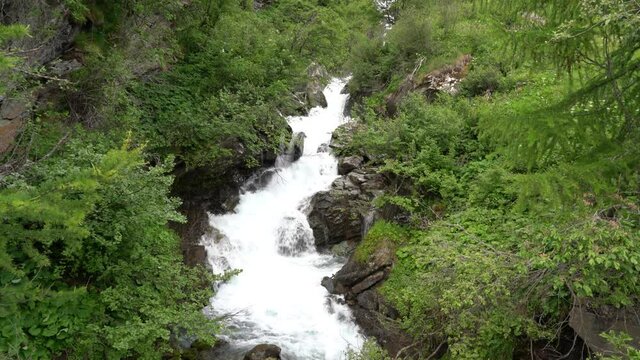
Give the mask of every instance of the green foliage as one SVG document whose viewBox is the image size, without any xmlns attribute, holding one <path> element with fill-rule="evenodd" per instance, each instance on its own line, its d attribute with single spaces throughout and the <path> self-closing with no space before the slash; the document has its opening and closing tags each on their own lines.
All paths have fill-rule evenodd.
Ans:
<svg viewBox="0 0 640 360">
<path fill-rule="evenodd" d="M 359 351 L 350 350 L 347 354 L 347 360 L 391 360 L 391 358 L 386 351 L 379 346 L 375 341 L 371 340 L 367 340 Z"/>
<path fill-rule="evenodd" d="M 500 85 L 500 74 L 496 68 L 492 67 L 480 67 L 474 68 L 467 75 L 462 82 L 460 86 L 461 93 L 467 96 L 472 97 L 492 93 L 499 89 Z"/>
<path fill-rule="evenodd" d="M 402 227 L 395 224 L 384 221 L 377 221 L 371 228 L 365 237 L 356 249 L 354 255 L 357 260 L 364 263 L 380 248 L 385 247 L 394 250 L 405 241 L 408 236 L 407 230 Z"/>
<path fill-rule="evenodd" d="M 633 339 L 627 334 L 622 332 L 618 333 L 614 331 L 609 331 L 609 332 L 601 334 L 601 336 L 614 346 L 617 350 L 618 354 L 610 356 L 603 356 L 598 359 L 605 360 L 619 360 L 623 359 L 636 360 L 640 359 L 640 351 L 629 344 Z"/>
<path fill-rule="evenodd" d="M 496 11 L 505 29 L 514 35 L 514 45 L 520 49 L 524 57 L 548 62 L 554 65 L 562 72 L 578 76 L 579 84 L 570 95 L 561 97 L 562 101 L 559 105 L 564 111 L 576 106 L 583 107 L 587 104 L 600 114 L 600 121 L 618 125 L 618 129 L 612 136 L 619 139 L 637 138 L 638 132 L 640 87 L 635 79 L 638 75 L 640 60 L 638 56 L 640 32 L 640 20 L 637 16 L 640 6 L 637 2 L 628 0 L 608 0 L 602 1 L 583 0 L 543 4 L 534 1 L 494 2 L 491 11 Z"/>
<path fill-rule="evenodd" d="M 429 24 L 430 44 L 414 42 L 409 35 L 393 37 L 391 31 L 385 45 L 375 38 L 364 40 L 355 49 L 353 91 L 373 92 L 356 114 L 361 124 L 343 153 L 361 153 L 388 175 L 392 183 L 386 195 L 378 198 L 378 206 L 393 204 L 412 215 L 405 240 L 398 243 L 393 271 L 381 290 L 386 299 L 396 306 L 401 315 L 400 323 L 428 353 L 446 342 L 448 359 L 509 359 L 528 348 L 529 342 L 554 340 L 576 300 L 595 309 L 603 307 L 636 307 L 640 301 L 638 283 L 640 249 L 637 245 L 640 224 L 638 194 L 640 156 L 635 145 L 637 135 L 637 43 L 637 3 L 622 1 L 582 1 L 545 3 L 529 1 L 491 2 L 476 8 L 465 2 L 447 8 L 443 2 L 405 1 L 395 3 L 399 34 L 405 25 L 419 21 Z M 470 53 L 474 59 L 458 95 L 428 99 L 417 92 L 406 96 L 397 115 L 390 119 L 379 114 L 388 94 L 395 93 L 409 73 L 415 79 L 463 53 Z M 367 236 L 356 252 L 364 259 L 382 244 Z M 617 341 L 621 357 L 636 355 L 623 338 Z M 523 56 L 506 53 L 504 45 L 515 43 Z"/>
<path fill-rule="evenodd" d="M 207 287 L 211 280 L 202 269 L 188 269 L 182 264 L 175 235 L 166 227 L 167 221 L 182 221 L 182 217 L 175 211 L 178 202 L 168 196 L 171 177 L 165 175 L 172 167 L 171 159 L 156 167 L 147 168 L 140 148 L 130 150 L 126 144 L 121 149 L 101 152 L 79 141 L 70 145 L 66 156 L 34 168 L 27 178 L 14 180 L 0 195 L 0 213 L 4 221 L 0 228 L 1 283 L 4 302 L 0 308 L 1 351 L 18 358 L 49 358 L 65 353 L 74 359 L 100 353 L 112 358 L 135 356 L 158 357 L 170 351 L 169 334 L 181 328 L 210 342 L 216 326 L 200 312 L 211 294 Z"/>
<path fill-rule="evenodd" d="M 86 17 L 89 12 L 89 8 L 85 4 L 84 0 L 64 0 L 64 4 L 69 10 L 70 14 L 74 21 L 82 23 L 86 20 Z"/>
</svg>

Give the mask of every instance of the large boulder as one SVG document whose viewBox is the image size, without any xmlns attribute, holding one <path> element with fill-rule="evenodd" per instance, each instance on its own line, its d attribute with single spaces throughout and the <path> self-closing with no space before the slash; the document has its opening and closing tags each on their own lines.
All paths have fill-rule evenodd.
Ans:
<svg viewBox="0 0 640 360">
<path fill-rule="evenodd" d="M 422 64 L 422 59 L 416 66 L 415 70 L 407 76 L 394 92 L 386 96 L 384 107 L 381 111 L 389 116 L 394 116 L 397 112 L 399 105 L 409 93 L 417 92 L 423 95 L 428 99 L 432 100 L 436 98 L 437 94 L 442 93 L 454 94 L 458 92 L 458 88 L 461 81 L 465 78 L 472 59 L 471 55 L 463 55 L 457 59 L 454 63 L 446 66 L 422 76 L 416 75 Z"/>
<path fill-rule="evenodd" d="M 604 355 L 617 355 L 616 347 L 600 335 L 610 331 L 618 333 L 627 333 L 633 340 L 628 344 L 640 350 L 640 321 L 638 318 L 638 308 L 629 307 L 620 309 L 610 308 L 591 309 L 585 304 L 580 304 L 573 307 L 570 313 L 569 320 L 569 325 L 584 341 L 590 349 Z"/>
<path fill-rule="evenodd" d="M 359 242 L 362 238 L 368 216 L 373 210 L 371 202 L 376 196 L 380 194 L 385 186 L 384 178 L 374 169 L 358 169 L 353 171 L 347 176 L 336 179 L 329 190 L 318 193 L 311 198 L 308 215 L 308 220 L 314 235 L 316 246 L 321 249 L 325 249 L 331 246 L 345 241 L 352 242 Z"/>
<path fill-rule="evenodd" d="M 280 354 L 281 350 L 278 346 L 269 344 L 261 344 L 256 346 L 245 355 L 243 359 L 246 360 L 280 360 L 281 358 Z"/>
</svg>

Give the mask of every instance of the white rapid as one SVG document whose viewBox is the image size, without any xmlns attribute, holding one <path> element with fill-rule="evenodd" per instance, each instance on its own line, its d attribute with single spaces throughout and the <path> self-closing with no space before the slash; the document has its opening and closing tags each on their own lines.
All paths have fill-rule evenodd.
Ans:
<svg viewBox="0 0 640 360">
<path fill-rule="evenodd" d="M 345 84 L 343 80 L 334 79 L 324 91 L 328 104 L 327 108 L 314 108 L 306 117 L 290 117 L 289 122 L 295 134 L 303 131 L 306 135 L 303 156 L 292 164 L 280 165 L 265 187 L 255 192 L 242 194 L 236 213 L 210 217 L 211 224 L 221 234 L 210 234 L 203 239 L 208 251 L 210 263 L 217 274 L 227 269 L 242 269 L 241 273 L 220 286 L 212 302 L 210 310 L 214 316 L 225 316 L 228 332 L 224 338 L 229 342 L 219 359 L 241 359 L 242 354 L 255 345 L 262 343 L 276 344 L 282 348 L 284 359 L 312 359 L 335 360 L 342 359 L 349 348 L 359 349 L 363 340 L 347 306 L 336 302 L 320 284 L 321 279 L 336 272 L 343 264 L 332 256 L 317 253 L 313 245 L 313 236 L 304 212 L 310 198 L 316 192 L 328 189 L 337 176 L 337 160 L 328 152 L 319 151 L 323 144 L 329 143 L 333 130 L 345 121 L 343 110 L 348 96 L 340 93 Z"/>
</svg>

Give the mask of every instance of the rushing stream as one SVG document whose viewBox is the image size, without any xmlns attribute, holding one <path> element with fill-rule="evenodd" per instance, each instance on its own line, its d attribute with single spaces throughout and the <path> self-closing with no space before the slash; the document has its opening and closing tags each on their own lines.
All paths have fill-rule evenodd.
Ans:
<svg viewBox="0 0 640 360">
<path fill-rule="evenodd" d="M 317 192 L 328 189 L 337 176 L 337 161 L 330 153 L 319 149 L 329 142 L 334 129 L 346 121 L 343 112 L 348 95 L 340 93 L 345 84 L 343 80 L 334 79 L 324 91 L 328 104 L 328 108 L 313 108 L 308 116 L 290 118 L 289 123 L 295 133 L 304 132 L 306 136 L 303 155 L 298 161 L 288 164 L 284 161 L 279 161 L 274 175 L 261 190 L 243 194 L 235 213 L 210 217 L 211 225 L 221 233 L 208 235 L 205 239 L 211 265 L 217 274 L 229 269 L 242 269 L 241 273 L 227 283 L 221 285 L 212 301 L 211 311 L 213 316 L 224 316 L 228 331 L 224 337 L 230 343 L 223 348 L 221 359 L 241 359 L 243 354 L 254 345 L 268 343 L 281 346 L 283 359 L 343 359 L 347 349 L 360 347 L 362 338 L 347 306 L 337 303 L 320 284 L 321 279 L 336 272 L 343 264 L 339 259 L 315 252 L 313 236 L 304 212 L 311 196 Z"/>
</svg>

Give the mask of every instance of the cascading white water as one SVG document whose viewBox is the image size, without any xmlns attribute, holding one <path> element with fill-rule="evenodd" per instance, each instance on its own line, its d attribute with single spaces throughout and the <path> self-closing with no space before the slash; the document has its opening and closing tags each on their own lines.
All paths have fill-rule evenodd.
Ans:
<svg viewBox="0 0 640 360">
<path fill-rule="evenodd" d="M 225 320 L 229 330 L 226 340 L 231 344 L 221 358 L 238 359 L 242 353 L 254 345 L 262 343 L 270 343 L 282 347 L 284 359 L 343 359 L 347 348 L 359 348 L 363 340 L 347 306 L 336 302 L 320 284 L 321 278 L 334 274 L 344 264 L 332 256 L 317 253 L 313 245 L 313 236 L 303 211 L 311 196 L 317 192 L 328 189 L 337 176 L 337 160 L 328 152 L 319 150 L 320 146 L 329 142 L 333 131 L 345 121 L 343 111 L 348 95 L 340 93 L 346 82 L 335 78 L 324 91 L 328 104 L 327 108 L 314 108 L 306 117 L 290 117 L 289 123 L 295 133 L 304 132 L 306 136 L 303 155 L 298 161 L 278 169 L 264 188 L 252 193 L 242 194 L 236 213 L 210 217 L 210 222 L 221 234 L 205 237 L 210 263 L 217 274 L 229 269 L 242 269 L 241 273 L 220 286 L 210 309 L 214 316 L 228 316 Z"/>
</svg>

